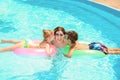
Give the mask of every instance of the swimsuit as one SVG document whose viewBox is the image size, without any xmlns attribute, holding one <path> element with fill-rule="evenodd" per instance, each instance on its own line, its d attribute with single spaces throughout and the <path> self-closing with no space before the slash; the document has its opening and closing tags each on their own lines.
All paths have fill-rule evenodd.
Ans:
<svg viewBox="0 0 120 80">
<path fill-rule="evenodd" d="M 24 43 L 22 45 L 23 48 L 30 48 L 29 41 L 28 40 L 24 40 Z"/>
<path fill-rule="evenodd" d="M 39 41 L 31 40 L 27 39 L 29 40 L 24 40 L 24 43 L 22 45 L 23 48 L 34 48 L 39 47 L 40 49 L 40 42 Z"/>
<path fill-rule="evenodd" d="M 89 49 L 94 50 L 96 50 L 104 52 L 106 54 L 108 54 L 108 48 L 104 45 L 98 42 L 93 42 L 89 44 Z"/>
</svg>

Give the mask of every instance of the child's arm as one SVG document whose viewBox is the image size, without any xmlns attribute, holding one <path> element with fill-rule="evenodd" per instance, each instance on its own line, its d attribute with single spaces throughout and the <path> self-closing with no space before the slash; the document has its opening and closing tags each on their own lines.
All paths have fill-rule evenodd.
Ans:
<svg viewBox="0 0 120 80">
<path fill-rule="evenodd" d="M 75 49 L 75 46 L 77 45 L 72 45 L 70 48 L 70 49 L 67 55 L 64 56 L 71 58 L 72 55 Z"/>
<path fill-rule="evenodd" d="M 51 56 L 50 53 L 50 45 L 48 44 L 46 44 L 45 50 L 47 54 L 47 56 Z"/>
<path fill-rule="evenodd" d="M 72 47 L 67 55 L 64 55 L 69 58 L 71 58 L 72 55 L 74 50 L 76 49 L 73 48 Z"/>
</svg>

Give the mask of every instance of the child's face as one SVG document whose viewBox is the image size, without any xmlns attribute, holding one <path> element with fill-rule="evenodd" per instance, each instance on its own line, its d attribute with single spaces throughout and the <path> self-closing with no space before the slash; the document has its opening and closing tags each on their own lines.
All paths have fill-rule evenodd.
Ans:
<svg viewBox="0 0 120 80">
<path fill-rule="evenodd" d="M 50 30 L 48 30 L 48 34 L 49 34 L 51 35 L 47 37 L 47 41 L 50 42 L 54 40 L 54 31 Z"/>
<path fill-rule="evenodd" d="M 54 31 L 51 30 L 50 32 L 51 36 L 50 34 L 49 39 L 50 42 L 54 40 Z"/>
<path fill-rule="evenodd" d="M 69 44 L 70 46 L 71 42 L 71 41 L 68 37 L 68 35 L 66 35 L 66 40 L 67 44 Z"/>
</svg>

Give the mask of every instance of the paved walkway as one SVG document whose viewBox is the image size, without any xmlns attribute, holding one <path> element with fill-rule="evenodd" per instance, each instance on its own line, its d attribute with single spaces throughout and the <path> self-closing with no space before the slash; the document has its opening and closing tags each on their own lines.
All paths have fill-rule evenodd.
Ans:
<svg viewBox="0 0 120 80">
<path fill-rule="evenodd" d="M 109 6 L 118 10 L 120 10 L 120 0 L 93 0 L 91 1 L 101 3 L 108 6 Z"/>
</svg>

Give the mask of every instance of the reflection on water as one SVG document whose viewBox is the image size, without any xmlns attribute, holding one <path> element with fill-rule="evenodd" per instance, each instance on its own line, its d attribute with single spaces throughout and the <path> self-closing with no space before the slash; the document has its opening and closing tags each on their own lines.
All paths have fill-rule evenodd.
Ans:
<svg viewBox="0 0 120 80">
<path fill-rule="evenodd" d="M 113 16 L 112 14 L 101 11 L 89 5 L 83 3 L 79 3 L 74 1 L 72 1 L 76 3 L 68 2 L 73 0 L 64 0 L 54 1 L 56 2 L 49 0 L 22 0 L 23 2 L 19 0 L 0 0 L 0 38 L 17 39 L 23 39 L 28 38 L 38 40 L 38 39 L 42 40 L 42 30 L 45 29 L 53 29 L 57 26 L 63 26 L 67 30 L 75 30 L 79 35 L 79 40 L 88 42 L 99 41 L 110 47 L 118 47 L 120 43 L 120 38 L 115 36 L 115 35 L 119 35 L 120 31 L 117 27 L 118 24 L 119 26 L 120 19 Z M 0 79 L 3 80 L 33 80 L 37 80 L 41 79 L 42 80 L 48 79 L 54 80 L 58 79 L 63 80 L 103 80 L 101 79 L 110 80 L 117 80 L 116 77 L 120 78 L 119 75 L 120 68 L 119 67 L 119 60 L 120 56 L 116 55 L 117 56 L 107 55 L 106 57 L 97 59 L 92 59 L 80 57 L 77 59 L 67 59 L 62 55 L 61 54 L 62 52 L 58 50 L 58 55 L 51 59 L 38 59 L 30 57 L 16 56 L 12 54 L 14 53 L 8 52 L 8 54 L 1 54 L 0 57 Z M 4 46 L 0 44 L 0 47 L 4 47 Z M 69 4 L 66 5 L 67 1 Z M 5 32 L 9 32 L 8 34 Z M 6 46 L 8 46 L 7 43 Z"/>
<path fill-rule="evenodd" d="M 39 80 L 57 80 L 61 78 L 62 74 L 64 71 L 66 67 L 68 60 L 68 59 L 63 56 L 62 52 L 63 51 L 59 49 L 57 53 L 57 55 L 52 58 L 52 65 L 53 65 L 50 69 L 49 71 L 39 72 L 32 75 L 36 76 L 37 75 Z"/>
<path fill-rule="evenodd" d="M 0 32 L 6 33 L 10 32 L 14 32 L 18 30 L 15 28 L 14 27 L 12 22 L 8 21 L 4 21 L 0 20 Z"/>
<path fill-rule="evenodd" d="M 52 61 L 51 65 L 52 63 L 52 66 L 49 70 L 41 71 L 36 72 L 31 75 L 20 75 L 11 77 L 10 79 L 14 80 L 17 79 L 30 79 L 35 80 L 33 79 L 38 80 L 59 80 L 57 79 L 61 78 L 62 74 L 64 71 L 66 67 L 67 63 L 69 59 L 63 56 L 62 51 L 63 50 L 59 49 L 56 56 L 53 57 L 48 60 L 51 60 Z"/>
</svg>

